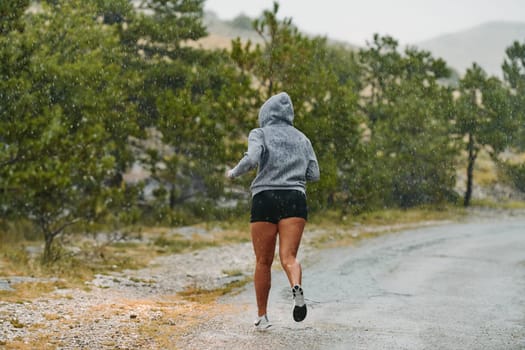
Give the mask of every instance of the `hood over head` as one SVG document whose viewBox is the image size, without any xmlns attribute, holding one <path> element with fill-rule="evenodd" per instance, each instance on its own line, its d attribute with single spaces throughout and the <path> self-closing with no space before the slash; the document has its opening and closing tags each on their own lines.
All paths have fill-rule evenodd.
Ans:
<svg viewBox="0 0 525 350">
<path fill-rule="evenodd" d="M 286 92 L 282 92 L 272 96 L 262 105 L 260 109 L 258 118 L 260 127 L 263 127 L 269 125 L 275 125 L 282 124 L 293 125 L 294 114 L 292 102 L 289 96 Z"/>
</svg>

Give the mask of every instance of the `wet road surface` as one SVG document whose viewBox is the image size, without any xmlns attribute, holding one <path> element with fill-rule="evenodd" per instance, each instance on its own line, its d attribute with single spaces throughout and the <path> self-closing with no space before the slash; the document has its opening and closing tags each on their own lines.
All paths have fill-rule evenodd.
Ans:
<svg viewBox="0 0 525 350">
<path fill-rule="evenodd" d="M 356 246 L 321 251 L 313 260 L 303 265 L 304 272 L 303 283 L 309 311 L 307 319 L 301 323 L 294 323 L 291 314 L 291 296 L 282 270 L 274 270 L 268 315 L 274 325 L 270 331 L 263 333 L 253 331 L 252 324 L 255 314 L 253 285 L 249 284 L 241 294 L 223 299 L 220 305 L 227 311 L 201 325 L 185 337 L 179 346 L 184 349 L 441 349 L 482 349 L 525 350 L 525 218 L 509 218 L 502 220 L 488 220 L 426 228 L 387 235 L 367 240 Z"/>
</svg>

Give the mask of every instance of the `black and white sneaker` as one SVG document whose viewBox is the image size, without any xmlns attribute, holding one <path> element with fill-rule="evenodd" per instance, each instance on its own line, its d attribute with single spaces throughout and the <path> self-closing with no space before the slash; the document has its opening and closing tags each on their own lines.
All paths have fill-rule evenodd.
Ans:
<svg viewBox="0 0 525 350">
<path fill-rule="evenodd" d="M 265 331 L 269 329 L 272 325 L 269 321 L 267 316 L 266 315 L 258 317 L 255 321 L 254 324 L 254 326 L 256 331 Z"/>
<path fill-rule="evenodd" d="M 296 322 L 300 322 L 304 320 L 307 314 L 307 309 L 306 305 L 304 301 L 304 295 L 303 290 L 300 285 L 295 285 L 292 289 L 293 296 L 294 302 L 293 317 Z"/>
</svg>

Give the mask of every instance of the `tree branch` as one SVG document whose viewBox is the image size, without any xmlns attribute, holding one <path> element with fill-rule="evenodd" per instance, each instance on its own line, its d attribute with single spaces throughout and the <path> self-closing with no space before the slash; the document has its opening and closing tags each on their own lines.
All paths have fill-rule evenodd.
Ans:
<svg viewBox="0 0 525 350">
<path fill-rule="evenodd" d="M 65 223 L 52 232 L 51 233 L 52 236 L 55 237 L 61 233 L 65 228 L 74 224 L 80 221 L 79 217 Z"/>
</svg>

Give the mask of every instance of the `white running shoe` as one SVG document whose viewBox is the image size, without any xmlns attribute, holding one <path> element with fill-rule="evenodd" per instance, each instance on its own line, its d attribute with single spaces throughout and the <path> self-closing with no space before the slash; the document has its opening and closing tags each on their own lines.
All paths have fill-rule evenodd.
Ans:
<svg viewBox="0 0 525 350">
<path fill-rule="evenodd" d="M 300 322 L 304 320 L 307 314 L 307 308 L 304 299 L 304 295 L 303 290 L 300 285 L 295 285 L 292 289 L 293 296 L 294 302 L 293 317 L 296 322 Z"/>
<path fill-rule="evenodd" d="M 257 331 L 265 331 L 269 329 L 272 325 L 269 321 L 267 315 L 264 315 L 257 318 L 254 323 L 255 329 Z"/>
</svg>

